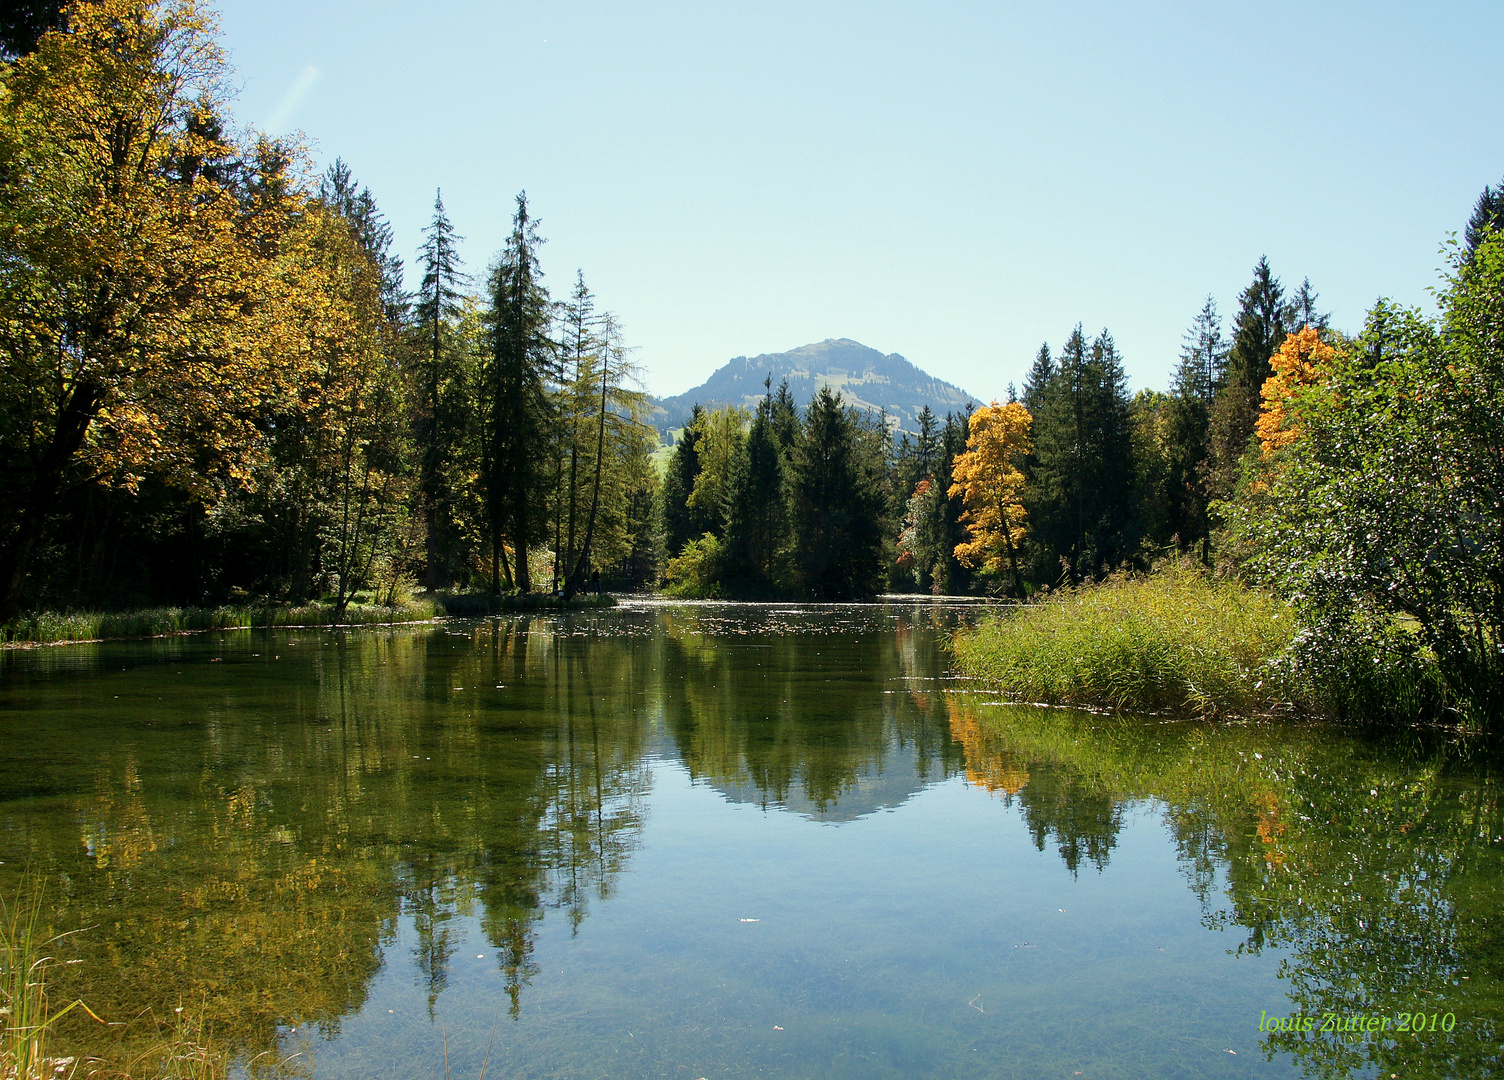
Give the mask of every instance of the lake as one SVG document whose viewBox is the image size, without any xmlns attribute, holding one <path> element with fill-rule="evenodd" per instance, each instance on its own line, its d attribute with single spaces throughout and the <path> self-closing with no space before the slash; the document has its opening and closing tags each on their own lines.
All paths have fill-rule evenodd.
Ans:
<svg viewBox="0 0 1504 1080">
<path fill-rule="evenodd" d="M 0 654 L 0 891 L 40 882 L 63 957 L 82 962 L 53 969 L 53 1002 L 81 997 L 114 1028 L 81 1021 L 65 1030 L 76 1049 L 125 1061 L 185 1015 L 202 1022 L 236 1074 L 348 1077 L 513 1077 L 997 1077 L 1488 1076 L 1504 1074 L 1504 830 L 1498 757 L 1475 742 L 1429 731 L 1376 732 L 1299 722 L 1187 723 L 1011 705 L 948 672 L 945 644 L 976 605 L 906 600 L 872 605 L 755 605 L 628 602 L 613 610 L 346 631 L 235 632 Z"/>
</svg>

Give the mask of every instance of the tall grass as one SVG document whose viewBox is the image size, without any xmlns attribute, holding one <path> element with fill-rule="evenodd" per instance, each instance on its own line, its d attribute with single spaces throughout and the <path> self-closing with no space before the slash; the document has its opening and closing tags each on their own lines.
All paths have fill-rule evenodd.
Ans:
<svg viewBox="0 0 1504 1080">
<path fill-rule="evenodd" d="M 33 644 L 152 637 L 185 632 L 262 627 L 325 626 L 336 624 L 336 607 L 328 604 L 225 606 L 213 608 L 154 608 L 121 613 L 70 613 L 42 612 L 20 617 L 0 628 L 0 639 L 19 644 Z M 393 606 L 349 604 L 337 621 L 338 625 L 364 625 L 424 621 L 435 617 L 437 605 L 424 599 Z"/>
<path fill-rule="evenodd" d="M 42 888 L 36 883 L 25 884 L 12 902 L 0 895 L 0 1000 L 0 1018 L 5 1023 L 0 1033 L 0 1077 L 4 1080 L 51 1080 L 72 1073 L 77 1059 L 60 1055 L 52 1047 L 55 1024 L 75 1009 L 81 1009 L 95 1016 L 80 999 L 52 1012 L 47 992 L 47 971 L 58 962 L 48 951 L 67 934 L 44 937 Z"/>
<path fill-rule="evenodd" d="M 1208 716 L 1268 713 L 1293 706 L 1308 707 L 1314 703 L 1285 657 L 1297 629 L 1293 611 L 1277 599 L 1234 582 L 1216 580 L 1194 567 L 1176 564 L 1147 577 L 1120 576 L 1062 593 L 1042 603 L 1017 608 L 956 639 L 955 656 L 963 672 L 992 683 L 1019 701 Z"/>
</svg>

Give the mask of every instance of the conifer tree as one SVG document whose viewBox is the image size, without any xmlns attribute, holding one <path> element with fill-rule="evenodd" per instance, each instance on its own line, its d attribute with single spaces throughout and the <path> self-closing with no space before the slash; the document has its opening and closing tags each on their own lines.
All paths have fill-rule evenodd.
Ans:
<svg viewBox="0 0 1504 1080">
<path fill-rule="evenodd" d="M 1165 535 L 1175 538 L 1182 553 L 1200 543 L 1202 560 L 1209 561 L 1209 502 L 1210 406 L 1225 377 L 1227 348 L 1222 339 L 1221 326 L 1214 299 L 1209 296 L 1184 337 L 1180 362 L 1175 374 L 1170 398 L 1162 405 Z"/>
<path fill-rule="evenodd" d="M 1490 232 L 1504 227 L 1504 180 L 1497 187 L 1485 186 L 1476 203 L 1464 232 L 1463 255 L 1466 261 L 1472 261 L 1478 249 Z"/>
<path fill-rule="evenodd" d="M 663 485 L 663 525 L 666 554 L 670 557 L 678 555 L 686 542 L 699 537 L 688 502 L 700 469 L 699 455 L 700 421 L 703 411 L 699 404 L 695 404 L 690 417 L 681 431 L 670 458 Z"/>
<path fill-rule="evenodd" d="M 1240 309 L 1234 321 L 1233 341 L 1228 356 L 1226 381 L 1211 408 L 1211 493 L 1219 499 L 1229 496 L 1235 484 L 1239 462 L 1252 437 L 1259 410 L 1261 388 L 1271 372 L 1270 361 L 1291 329 L 1295 314 L 1263 256 L 1254 267 L 1254 280 L 1240 295 Z"/>
<path fill-rule="evenodd" d="M 425 531 L 427 586 L 433 590 L 450 583 L 446 538 L 454 512 L 452 491 L 446 477 L 462 439 L 470 406 L 455 330 L 462 314 L 462 289 L 468 282 L 456 249 L 459 238 L 445 212 L 441 192 L 436 191 L 433 218 L 425 230 L 419 257 L 423 272 L 413 321 L 418 330 L 415 427 L 418 457 L 419 485 Z"/>
<path fill-rule="evenodd" d="M 1132 528 L 1132 494 L 1133 460 L 1125 377 L 1111 337 L 1106 329 L 1089 345 L 1078 324 L 1059 354 L 1058 366 L 1045 389 L 1034 422 L 1034 467 L 1024 503 L 1035 524 L 1035 575 L 1048 584 L 1065 575 L 1077 583 L 1125 560 L 1134 553 L 1137 540 Z"/>
<path fill-rule="evenodd" d="M 524 192 L 518 195 L 512 234 L 489 274 L 489 350 L 480 390 L 483 421 L 482 484 L 492 567 L 492 592 L 499 592 L 504 577 L 526 594 L 532 587 L 528 558 L 529 545 L 543 534 L 547 521 L 539 506 L 546 491 L 547 440 L 553 408 L 546 385 L 556 363 L 556 346 L 549 336 L 552 310 L 535 252 L 541 241 Z M 514 556 L 508 564 L 503 540 L 510 540 Z"/>
<path fill-rule="evenodd" d="M 788 586 L 785 562 L 788 525 L 784 472 L 784 454 L 774 424 L 775 401 L 770 378 L 765 382 L 766 394 L 758 404 L 734 474 L 723 554 L 724 578 L 733 591 L 747 595 L 771 595 Z"/>
<path fill-rule="evenodd" d="M 791 506 L 794 526 L 795 570 L 805 594 L 827 601 L 874 595 L 884 579 L 885 491 L 887 432 L 876 422 L 842 406 L 838 394 L 823 386 L 807 409 L 794 456 Z"/>
</svg>

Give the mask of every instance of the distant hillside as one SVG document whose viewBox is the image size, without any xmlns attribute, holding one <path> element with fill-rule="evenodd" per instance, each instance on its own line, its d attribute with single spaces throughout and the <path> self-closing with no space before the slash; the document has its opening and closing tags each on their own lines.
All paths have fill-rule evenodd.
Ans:
<svg viewBox="0 0 1504 1080">
<path fill-rule="evenodd" d="M 682 394 L 657 401 L 652 421 L 663 434 L 683 426 L 696 403 L 708 408 L 735 405 L 753 408 L 764 394 L 764 380 L 771 374 L 774 389 L 786 378 L 795 400 L 805 407 L 824 384 L 840 392 L 845 403 L 862 408 L 887 411 L 891 425 L 906 431 L 917 431 L 917 414 L 926 403 L 939 418 L 982 400 L 923 372 L 899 354 L 884 354 L 849 339 L 830 339 L 782 353 L 734 358 L 715 372 L 704 384 Z"/>
</svg>

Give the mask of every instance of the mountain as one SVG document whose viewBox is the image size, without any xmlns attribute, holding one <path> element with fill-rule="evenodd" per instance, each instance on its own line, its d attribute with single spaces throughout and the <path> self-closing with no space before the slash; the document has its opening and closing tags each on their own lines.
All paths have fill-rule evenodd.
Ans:
<svg viewBox="0 0 1504 1080">
<path fill-rule="evenodd" d="M 958 411 L 983 400 L 943 381 L 933 378 L 899 354 L 883 354 L 851 339 L 829 339 L 786 352 L 731 359 L 700 386 L 679 395 L 658 400 L 651 420 L 662 434 L 684 426 L 696 402 L 707 409 L 730 405 L 753 408 L 765 393 L 764 380 L 771 374 L 773 388 L 786 378 L 794 398 L 802 407 L 808 404 L 823 384 L 839 391 L 845 403 L 860 408 L 888 411 L 890 425 L 905 431 L 918 431 L 917 414 L 926 403 L 940 419 L 949 411 Z"/>
</svg>

